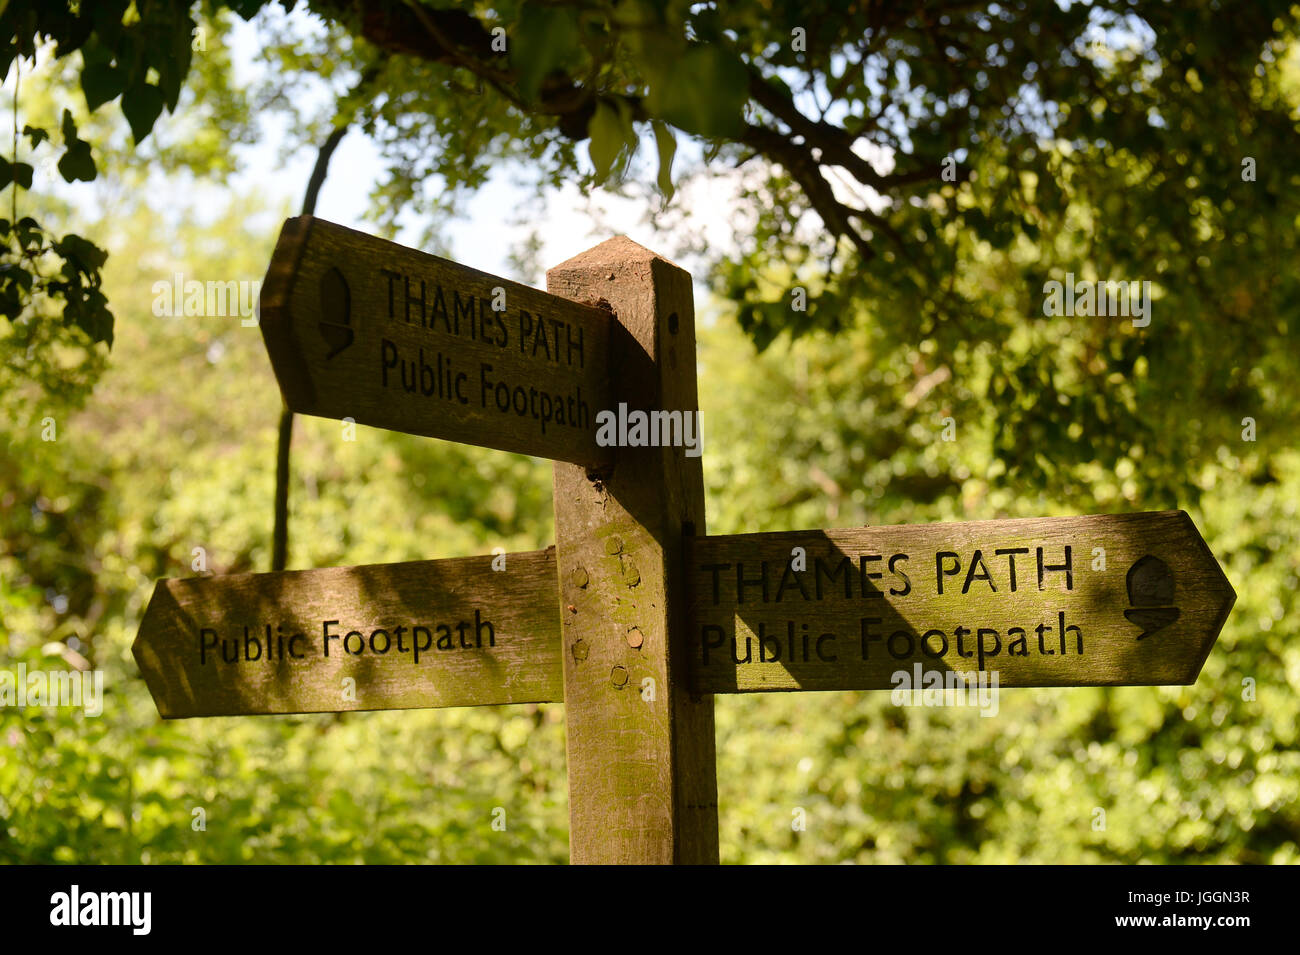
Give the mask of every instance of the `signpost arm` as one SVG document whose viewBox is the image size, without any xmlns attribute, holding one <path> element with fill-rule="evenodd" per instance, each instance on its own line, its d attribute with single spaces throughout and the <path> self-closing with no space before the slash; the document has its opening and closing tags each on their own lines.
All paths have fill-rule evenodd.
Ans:
<svg viewBox="0 0 1300 955">
<path fill-rule="evenodd" d="M 698 442 L 690 456 L 682 445 L 698 426 L 693 298 L 689 274 L 622 236 L 608 241 L 548 271 L 548 291 L 563 297 L 608 308 L 614 313 L 608 351 L 614 399 L 609 410 L 681 412 L 675 420 L 689 426 L 677 446 L 617 447 L 613 465 L 599 471 L 556 461 L 554 469 L 557 558 L 561 606 L 572 856 L 573 863 L 716 863 L 719 859 L 713 698 L 689 694 L 683 533 L 704 534 L 704 495 Z"/>
</svg>

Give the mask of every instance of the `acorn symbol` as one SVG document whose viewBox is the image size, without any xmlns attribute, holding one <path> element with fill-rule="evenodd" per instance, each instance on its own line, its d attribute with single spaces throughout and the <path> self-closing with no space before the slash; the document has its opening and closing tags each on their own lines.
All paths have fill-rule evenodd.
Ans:
<svg viewBox="0 0 1300 955">
<path fill-rule="evenodd" d="M 1125 617 L 1144 631 L 1137 636 L 1138 641 L 1153 634 L 1178 620 L 1181 611 L 1174 606 L 1175 586 L 1174 577 L 1166 562 L 1148 554 L 1136 561 L 1128 571 L 1126 579 L 1128 598 L 1132 609 L 1125 610 Z"/>
<path fill-rule="evenodd" d="M 321 278 L 319 287 L 321 319 L 318 324 L 321 335 L 330 349 L 326 356 L 326 360 L 331 359 L 351 345 L 354 339 L 354 331 L 350 324 L 350 290 L 344 277 L 337 267 L 331 267 Z"/>
</svg>

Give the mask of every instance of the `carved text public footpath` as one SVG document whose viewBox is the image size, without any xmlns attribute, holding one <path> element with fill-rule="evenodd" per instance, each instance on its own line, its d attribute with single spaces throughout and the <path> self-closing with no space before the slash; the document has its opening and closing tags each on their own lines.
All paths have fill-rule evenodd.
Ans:
<svg viewBox="0 0 1300 955">
<path fill-rule="evenodd" d="M 316 656 L 329 659 L 332 645 L 335 654 L 386 656 L 390 652 L 408 654 L 411 662 L 418 665 L 422 654 L 428 658 L 431 651 L 469 650 L 496 646 L 495 627 L 475 608 L 472 620 L 432 624 L 398 624 L 350 629 L 335 619 L 321 621 L 316 638 L 301 631 L 287 633 L 283 624 L 236 624 L 232 636 L 223 636 L 217 627 L 199 626 L 197 649 L 200 664 L 280 663 L 293 660 L 305 660 Z"/>
</svg>

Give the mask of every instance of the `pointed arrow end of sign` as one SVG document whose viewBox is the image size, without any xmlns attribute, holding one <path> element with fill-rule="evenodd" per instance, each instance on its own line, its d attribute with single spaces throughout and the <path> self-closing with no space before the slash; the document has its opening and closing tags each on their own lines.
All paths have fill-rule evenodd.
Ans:
<svg viewBox="0 0 1300 955">
<path fill-rule="evenodd" d="M 296 338 L 290 309 L 294 295 L 307 296 L 308 290 L 299 288 L 298 275 L 315 219 L 311 216 L 301 216 L 285 220 L 261 289 L 259 307 L 261 333 L 286 405 L 294 412 L 312 408 L 316 397 L 301 343 Z M 315 288 L 309 297 L 315 299 Z"/>
<path fill-rule="evenodd" d="M 131 649 L 134 658 L 161 716 L 167 720 L 175 717 L 166 683 L 166 665 L 159 652 L 159 637 L 178 626 L 181 608 L 169 586 L 173 582 L 168 579 L 162 579 L 157 582 L 153 593 L 142 617 L 137 635 Z"/>
<path fill-rule="evenodd" d="M 1195 684 L 1203 665 L 1219 636 L 1237 599 L 1237 594 L 1205 539 L 1188 514 L 1180 509 L 1179 514 L 1186 531 L 1187 545 L 1192 552 L 1200 555 L 1193 565 L 1199 572 L 1194 577 L 1196 588 L 1212 599 L 1212 607 L 1209 612 L 1198 615 L 1197 631 L 1193 636 L 1200 641 L 1200 652 L 1191 659 L 1191 665 L 1181 685 Z M 1142 620 L 1145 631 L 1139 639 L 1157 632 L 1151 625 L 1154 621 Z M 1159 626 L 1168 626 L 1173 620 Z"/>
</svg>

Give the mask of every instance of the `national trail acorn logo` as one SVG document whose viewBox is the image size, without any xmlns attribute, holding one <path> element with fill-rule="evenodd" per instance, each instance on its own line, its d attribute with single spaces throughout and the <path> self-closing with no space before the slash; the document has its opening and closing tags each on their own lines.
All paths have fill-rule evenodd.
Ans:
<svg viewBox="0 0 1300 955">
<path fill-rule="evenodd" d="M 344 277 L 337 267 L 331 267 L 321 278 L 319 287 L 321 319 L 318 324 L 322 337 L 330 349 L 325 360 L 331 359 L 351 345 L 354 339 L 354 332 L 350 322 L 350 290 Z"/>
<path fill-rule="evenodd" d="M 1174 577 L 1166 562 L 1148 554 L 1136 561 L 1128 571 L 1126 580 L 1129 603 L 1133 609 L 1125 610 L 1125 617 L 1144 631 L 1137 636 L 1138 641 L 1151 635 L 1176 621 L 1180 615 L 1179 609 L 1174 606 L 1175 584 Z"/>
</svg>

